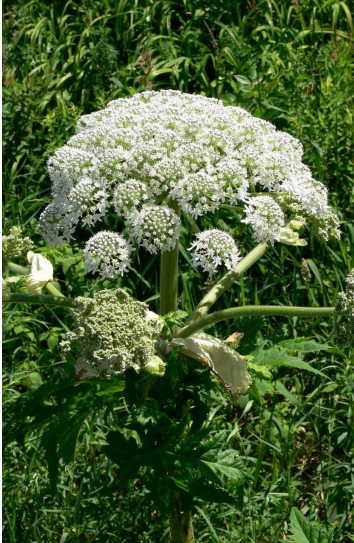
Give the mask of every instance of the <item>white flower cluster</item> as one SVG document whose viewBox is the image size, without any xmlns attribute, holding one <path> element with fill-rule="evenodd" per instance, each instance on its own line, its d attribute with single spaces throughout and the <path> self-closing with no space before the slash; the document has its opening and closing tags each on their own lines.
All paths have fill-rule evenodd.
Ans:
<svg viewBox="0 0 354 543">
<path fill-rule="evenodd" d="M 273 242 L 279 235 L 278 229 L 281 219 L 277 204 L 289 212 L 288 201 L 297 206 L 297 216 L 306 216 L 306 220 L 323 219 L 318 232 L 334 232 L 333 221 L 327 202 L 327 191 L 323 184 L 313 179 L 310 171 L 302 162 L 302 148 L 300 142 L 288 134 L 277 131 L 273 125 L 255 117 L 239 107 L 224 106 L 220 100 L 168 90 L 159 92 L 147 91 L 130 97 L 113 101 L 103 110 L 84 116 L 78 121 L 77 134 L 48 161 L 48 169 L 52 182 L 53 201 L 40 217 L 40 231 L 49 244 L 57 245 L 70 240 L 79 221 L 91 226 L 104 217 L 111 206 L 132 225 L 130 235 L 152 253 L 171 248 L 177 241 L 180 218 L 169 210 L 168 203 L 172 200 L 186 213 L 194 218 L 214 212 L 223 205 L 245 205 L 246 221 L 254 229 L 254 238 Z M 252 196 L 254 192 L 268 194 L 267 215 L 262 216 Z M 151 230 L 156 217 L 160 222 Z M 157 205 L 162 211 L 159 218 L 156 209 Z M 172 222 L 162 228 L 168 217 Z M 270 217 L 273 209 L 276 216 Z"/>
<path fill-rule="evenodd" d="M 144 205 L 140 212 L 136 212 L 131 215 L 132 229 L 132 233 L 140 245 L 147 249 L 150 253 L 155 254 L 158 252 L 168 251 L 174 248 L 179 237 L 180 219 L 173 210 L 166 206 L 150 205 Z"/>
<path fill-rule="evenodd" d="M 212 229 L 197 234 L 196 239 L 192 244 L 189 250 L 192 252 L 192 263 L 195 267 L 200 266 L 202 267 L 204 271 L 208 272 L 210 276 L 214 274 L 216 270 L 220 265 L 224 264 L 228 270 L 235 268 L 240 259 L 239 251 L 232 236 L 225 232 L 217 229 Z"/>
<path fill-rule="evenodd" d="M 254 197 L 249 200 L 249 204 L 245 208 L 246 218 L 241 221 L 252 226 L 254 239 L 258 242 L 265 242 L 269 241 L 273 245 L 275 240 L 279 240 L 281 231 L 285 221 L 284 214 L 281 208 L 273 198 L 267 195 Z"/>
<path fill-rule="evenodd" d="M 86 242 L 84 250 L 84 257 L 86 265 L 86 271 L 95 273 L 99 272 L 102 278 L 113 278 L 117 275 L 122 275 L 129 269 L 130 265 L 129 261 L 132 248 L 128 241 L 119 234 L 107 231 L 103 231 L 96 234 Z"/>
</svg>

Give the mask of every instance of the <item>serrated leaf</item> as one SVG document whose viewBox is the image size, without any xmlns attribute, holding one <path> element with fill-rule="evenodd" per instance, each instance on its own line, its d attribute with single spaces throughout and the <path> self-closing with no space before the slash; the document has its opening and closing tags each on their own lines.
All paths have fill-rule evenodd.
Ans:
<svg viewBox="0 0 354 543">
<path fill-rule="evenodd" d="M 309 522 L 301 513 L 297 508 L 293 507 L 291 511 L 290 518 L 290 527 L 292 534 L 290 538 L 291 543 L 331 543 L 333 539 L 333 530 L 331 527 L 326 533 L 321 533 L 321 529 L 319 526 Z"/>
<path fill-rule="evenodd" d="M 217 452 L 221 449 L 222 445 L 226 440 L 226 431 L 221 431 L 215 434 L 212 438 L 201 441 L 201 435 L 204 439 L 208 434 L 210 430 L 209 429 L 205 429 L 200 431 L 196 437 L 193 436 L 195 440 L 187 442 L 189 446 L 185 446 L 185 442 L 183 442 L 182 449 L 183 453 L 194 454 L 203 457 L 213 451 L 213 455 L 216 459 Z M 192 450 L 191 445 L 194 449 L 196 450 Z"/>
<path fill-rule="evenodd" d="M 290 520 L 290 525 L 292 533 L 291 538 L 292 543 L 317 543 L 317 534 L 311 526 L 306 520 L 299 510 L 293 507 L 291 511 Z"/>
<path fill-rule="evenodd" d="M 171 327 L 175 325 L 179 327 L 183 327 L 184 323 L 188 316 L 186 312 L 181 310 L 177 310 L 177 311 L 167 313 L 167 314 L 163 316 L 163 318 L 165 322 L 168 327 Z"/>
<path fill-rule="evenodd" d="M 101 448 L 107 457 L 119 466 L 117 482 L 120 487 L 124 487 L 128 481 L 136 476 L 141 466 L 147 466 L 151 467 L 155 470 L 160 471 L 165 468 L 160 449 L 156 447 L 154 439 L 149 438 L 145 438 L 141 447 L 135 438 L 126 439 L 123 434 L 118 431 L 112 431 L 107 436 L 108 445 Z"/>
<path fill-rule="evenodd" d="M 221 486 L 222 486 L 222 482 L 219 476 L 221 474 L 234 481 L 240 484 L 244 483 L 251 478 L 250 472 L 248 471 L 243 462 L 237 455 L 236 451 L 229 449 L 225 451 L 219 452 L 214 460 L 208 457 L 209 451 L 200 457 L 184 454 L 175 454 L 171 452 L 166 452 L 165 455 L 170 459 L 181 464 L 184 467 L 189 467 L 199 469 L 202 475 L 203 475 L 209 480 Z"/>
<path fill-rule="evenodd" d="M 26 393 L 19 396 L 15 402 L 11 402 L 4 410 L 4 414 L 8 412 L 11 417 L 9 421 L 4 428 L 3 435 L 4 445 L 8 444 L 12 441 L 16 440 L 17 436 L 30 429 L 29 424 L 23 425 L 23 424 L 26 419 L 33 414 L 36 409 L 49 397 L 54 393 L 55 393 L 78 386 L 77 381 L 70 378 L 58 384 L 53 384 L 52 382 L 48 382 L 40 386 L 34 390 L 30 390 Z M 47 405 L 44 411 L 48 411 L 50 416 L 50 411 Z"/>
<path fill-rule="evenodd" d="M 288 351 L 309 352 L 316 352 L 327 349 L 331 347 L 330 345 L 326 343 L 320 344 L 314 340 L 310 340 L 307 338 L 297 338 L 288 342 L 287 340 L 279 342 L 278 346 L 279 345 L 284 349 Z"/>
<path fill-rule="evenodd" d="M 275 365 L 295 368 L 304 370 L 309 371 L 316 374 L 326 378 L 328 377 L 325 374 L 311 366 L 310 364 L 302 360 L 301 358 L 288 355 L 286 351 L 274 348 L 265 350 L 261 349 L 255 353 L 255 363 L 261 365 Z"/>
<path fill-rule="evenodd" d="M 188 492 L 197 498 L 205 502 L 211 503 L 230 504 L 235 504 L 235 497 L 225 490 L 216 486 L 215 484 L 211 483 L 206 483 L 202 481 L 197 481 L 192 483 L 187 486 Z"/>
</svg>

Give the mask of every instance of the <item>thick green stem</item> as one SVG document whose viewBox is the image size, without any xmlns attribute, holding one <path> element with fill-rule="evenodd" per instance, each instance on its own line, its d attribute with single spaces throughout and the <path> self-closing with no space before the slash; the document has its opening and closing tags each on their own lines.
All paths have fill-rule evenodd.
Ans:
<svg viewBox="0 0 354 543">
<path fill-rule="evenodd" d="M 21 265 L 11 262 L 7 262 L 6 265 L 6 267 L 12 271 L 14 271 L 22 275 L 26 275 L 30 274 L 30 267 L 21 266 Z"/>
<path fill-rule="evenodd" d="M 178 494 L 175 493 L 173 501 L 174 509 L 171 514 L 170 521 L 171 543 L 195 543 L 194 533 L 193 529 L 192 518 L 192 512 L 189 510 L 181 511 L 181 502 Z"/>
<path fill-rule="evenodd" d="M 61 297 L 65 296 L 50 282 L 48 282 L 45 286 L 46 290 L 52 294 L 52 295 Z"/>
<path fill-rule="evenodd" d="M 219 311 L 206 315 L 195 322 L 186 326 L 180 330 L 178 337 L 186 338 L 194 333 L 220 321 L 248 316 L 274 316 L 295 317 L 329 317 L 336 316 L 335 309 L 334 307 L 303 307 L 281 306 L 243 306 L 239 307 L 231 308 Z"/>
<path fill-rule="evenodd" d="M 264 242 L 256 246 L 248 255 L 239 262 L 235 269 L 229 271 L 206 295 L 201 301 L 186 322 L 187 325 L 192 324 L 199 320 L 210 308 L 216 301 L 236 280 L 240 276 L 262 256 L 268 247 Z"/>
<path fill-rule="evenodd" d="M 178 282 L 178 267 L 179 245 L 178 240 L 175 247 L 175 248 L 170 251 L 162 253 L 161 260 L 160 291 L 160 314 L 164 315 L 169 312 L 177 310 Z M 179 215 L 180 211 L 177 203 L 173 201 L 170 201 L 169 206 Z"/>
<path fill-rule="evenodd" d="M 160 293 L 160 314 L 164 315 L 169 312 L 177 310 L 178 304 L 178 267 L 179 245 L 177 241 L 176 247 L 171 251 L 162 253 L 161 260 Z M 183 510 L 179 494 L 177 492 L 173 498 L 174 509 L 171 514 L 170 521 L 170 525 L 171 539 L 172 543 L 195 543 L 192 520 L 192 513 L 190 509 Z M 180 211 L 178 204 L 171 200 L 168 205 L 179 215 Z"/>
<path fill-rule="evenodd" d="M 18 293 L 12 293 L 3 295 L 2 303 L 23 303 L 38 304 L 50 306 L 55 306 L 67 308 L 73 308 L 75 305 L 75 301 L 74 299 L 62 296 L 56 296 L 40 294 Z"/>
</svg>

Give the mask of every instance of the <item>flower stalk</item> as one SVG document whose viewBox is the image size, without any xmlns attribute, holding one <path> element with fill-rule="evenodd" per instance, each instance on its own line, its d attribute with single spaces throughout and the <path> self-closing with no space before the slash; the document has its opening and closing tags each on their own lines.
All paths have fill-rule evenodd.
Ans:
<svg viewBox="0 0 354 543">
<path fill-rule="evenodd" d="M 64 295 L 59 296 L 40 294 L 18 293 L 12 293 L 3 295 L 2 303 L 28 303 L 41 305 L 48 306 L 54 306 L 66 308 L 71 308 L 75 307 L 75 299 L 63 296 Z"/>
<path fill-rule="evenodd" d="M 174 248 L 170 251 L 166 251 L 161 254 L 161 264 L 160 287 L 160 314 L 164 315 L 169 312 L 177 310 L 178 286 L 178 267 L 179 245 L 178 241 L 177 241 Z M 170 201 L 169 206 L 179 217 L 180 211 L 179 207 L 176 201 Z"/>
<path fill-rule="evenodd" d="M 210 308 L 217 300 L 236 280 L 240 276 L 260 258 L 265 252 L 268 246 L 266 243 L 260 243 L 245 257 L 241 260 L 235 268 L 226 273 L 222 279 L 207 293 L 187 320 L 185 325 L 189 325 L 193 324 L 204 316 Z"/>
<path fill-rule="evenodd" d="M 335 316 L 335 307 L 309 307 L 275 306 L 261 306 L 244 306 L 225 309 L 206 315 L 181 329 L 178 335 L 181 338 L 186 338 L 199 331 L 218 322 L 230 319 L 238 318 L 246 316 L 269 316 L 298 317 L 330 317 Z"/>
<path fill-rule="evenodd" d="M 177 242 L 174 248 L 170 251 L 163 252 L 161 256 L 160 296 L 160 314 L 164 315 L 172 311 L 176 311 L 178 306 L 178 267 L 179 243 Z M 177 492 L 174 496 L 173 504 L 174 508 L 170 517 L 170 530 L 172 543 L 195 543 L 192 519 L 192 511 L 188 510 L 182 511 L 182 506 L 180 497 Z M 168 205 L 179 215 L 180 211 L 178 204 L 171 200 Z"/>
<path fill-rule="evenodd" d="M 51 294 L 58 297 L 64 297 L 64 295 L 54 286 L 52 282 L 49 281 L 45 286 L 46 290 Z"/>
<path fill-rule="evenodd" d="M 10 270 L 22 275 L 28 275 L 30 272 L 30 267 L 26 266 L 22 266 L 13 262 L 7 262 L 6 265 L 6 267 Z"/>
</svg>

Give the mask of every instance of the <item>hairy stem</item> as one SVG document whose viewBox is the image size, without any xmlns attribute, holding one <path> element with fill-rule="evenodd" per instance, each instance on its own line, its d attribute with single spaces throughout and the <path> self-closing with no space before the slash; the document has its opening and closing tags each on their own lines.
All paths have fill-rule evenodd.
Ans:
<svg viewBox="0 0 354 543">
<path fill-rule="evenodd" d="M 6 265 L 6 267 L 12 271 L 16 272 L 22 275 L 26 275 L 30 274 L 30 267 L 22 266 L 18 264 L 11 262 L 7 262 Z"/>
<path fill-rule="evenodd" d="M 243 306 L 218 311 L 205 316 L 193 323 L 185 326 L 180 331 L 177 337 L 186 338 L 194 333 L 220 321 L 247 316 L 277 316 L 292 317 L 296 316 L 301 317 L 329 317 L 336 316 L 335 309 L 334 307 L 303 307 L 281 306 Z"/>
<path fill-rule="evenodd" d="M 178 267 L 179 245 L 177 240 L 176 246 L 170 251 L 162 253 L 161 258 L 160 292 L 160 314 L 164 315 L 169 312 L 177 310 L 178 282 Z M 175 201 L 170 201 L 169 205 L 179 216 L 180 210 L 178 205 Z"/>
<path fill-rule="evenodd" d="M 235 269 L 231 270 L 207 293 L 187 320 L 185 325 L 189 325 L 194 323 L 203 317 L 220 296 L 234 283 L 236 279 L 258 260 L 264 253 L 268 246 L 264 242 L 256 246 L 250 253 L 239 262 Z"/>
<path fill-rule="evenodd" d="M 171 514 L 170 521 L 171 543 L 195 543 L 194 533 L 193 529 L 192 518 L 192 512 L 189 510 L 181 511 L 181 502 L 178 494 L 174 494 L 173 503 L 174 509 Z"/>
<path fill-rule="evenodd" d="M 75 299 L 62 296 L 57 296 L 41 294 L 17 293 L 12 293 L 10 294 L 4 294 L 2 301 L 4 303 L 23 303 L 38 304 L 42 305 L 62 307 L 67 308 L 73 308 L 75 305 Z"/>
</svg>

